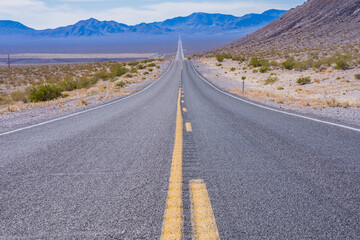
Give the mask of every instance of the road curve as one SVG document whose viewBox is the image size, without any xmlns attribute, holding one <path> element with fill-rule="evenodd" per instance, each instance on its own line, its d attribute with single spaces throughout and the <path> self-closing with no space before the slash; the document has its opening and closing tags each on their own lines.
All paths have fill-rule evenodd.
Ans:
<svg viewBox="0 0 360 240">
<path fill-rule="evenodd" d="M 180 39 L 177 54 L 170 68 L 161 79 L 144 91 L 130 98 L 70 117 L 0 136 L 0 239 L 193 239 L 299 239 L 359 239 L 360 233 L 360 132 L 277 112 L 240 101 L 213 88 L 195 72 L 191 62 L 183 59 L 182 45 Z M 180 220 L 179 232 L 171 229 L 172 224 Z M 174 206 L 179 214 L 172 219 Z"/>
</svg>

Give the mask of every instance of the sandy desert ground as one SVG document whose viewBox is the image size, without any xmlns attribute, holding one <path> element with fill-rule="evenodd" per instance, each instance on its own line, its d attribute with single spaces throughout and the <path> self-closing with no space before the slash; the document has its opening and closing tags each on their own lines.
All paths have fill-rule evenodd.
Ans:
<svg viewBox="0 0 360 240">
<path fill-rule="evenodd" d="M 260 73 L 258 68 L 249 67 L 246 61 L 241 63 L 230 59 L 226 59 L 220 64 L 215 57 L 210 58 L 200 58 L 195 61 L 195 64 L 200 73 L 216 85 L 225 90 L 262 103 L 276 107 L 304 113 L 318 115 L 343 121 L 345 119 L 348 123 L 360 125 L 360 92 L 360 80 L 356 77 L 360 72 L 360 66 L 345 70 L 338 70 L 331 67 L 313 70 L 298 71 L 294 70 L 285 70 L 280 67 L 275 67 L 264 73 Z M 311 83 L 303 85 L 298 84 L 297 80 L 303 77 L 309 77 Z M 245 92 L 242 91 L 242 77 L 246 77 L 245 82 Z"/>
</svg>

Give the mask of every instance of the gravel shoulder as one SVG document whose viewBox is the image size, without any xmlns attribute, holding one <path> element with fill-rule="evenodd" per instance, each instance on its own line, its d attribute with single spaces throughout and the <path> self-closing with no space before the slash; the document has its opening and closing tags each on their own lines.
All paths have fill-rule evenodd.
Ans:
<svg viewBox="0 0 360 240">
<path fill-rule="evenodd" d="M 61 117 L 85 110 L 111 102 L 125 97 L 140 91 L 148 86 L 155 81 L 167 70 L 171 63 L 171 61 L 166 61 L 158 65 L 161 67 L 155 71 L 150 77 L 150 75 L 145 79 L 138 82 L 132 83 L 120 89 L 115 87 L 115 91 L 110 91 L 108 97 L 105 98 L 104 91 L 94 94 L 85 96 L 81 94 L 78 96 L 74 96 L 70 99 L 67 99 L 52 101 L 41 106 L 17 111 L 0 114 L 0 133 L 2 133 L 24 127 Z"/>
<path fill-rule="evenodd" d="M 271 107 L 305 115 L 317 118 L 334 122 L 341 123 L 349 125 L 356 127 L 360 127 L 360 108 L 356 107 L 349 107 L 345 108 L 341 107 L 334 107 L 314 108 L 307 106 L 299 106 L 291 104 L 282 103 L 278 103 L 267 99 L 263 99 L 252 96 L 241 95 L 241 91 L 234 91 L 234 89 L 241 89 L 242 87 L 241 75 L 236 77 L 232 76 L 227 73 L 225 75 L 223 69 L 211 67 L 209 63 L 203 61 L 193 60 L 194 65 L 199 73 L 200 73 L 207 79 L 212 83 L 221 89 L 230 93 L 235 94 L 252 101 L 266 105 Z"/>
</svg>

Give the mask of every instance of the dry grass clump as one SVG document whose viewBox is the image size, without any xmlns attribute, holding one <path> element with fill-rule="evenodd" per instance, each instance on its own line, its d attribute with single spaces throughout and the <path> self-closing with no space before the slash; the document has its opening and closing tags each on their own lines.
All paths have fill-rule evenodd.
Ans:
<svg viewBox="0 0 360 240">
<path fill-rule="evenodd" d="M 311 78 L 309 77 L 301 77 L 297 79 L 297 83 L 300 85 L 305 85 L 311 83 Z"/>
<path fill-rule="evenodd" d="M 89 89 L 88 89 L 86 93 L 88 94 L 86 95 L 91 95 L 98 94 L 100 91 L 101 90 L 97 87 L 93 87 Z"/>
<path fill-rule="evenodd" d="M 78 100 L 78 104 L 76 105 L 81 106 L 86 106 L 90 104 L 91 102 L 83 98 L 82 98 Z"/>
<path fill-rule="evenodd" d="M 264 83 L 265 85 L 272 84 L 279 80 L 279 78 L 275 76 L 276 77 L 273 77 L 269 76 L 265 81 Z"/>
<path fill-rule="evenodd" d="M 347 102 L 340 102 L 336 99 L 334 98 L 332 98 L 326 101 L 327 106 L 332 107 L 341 107 L 346 108 L 350 106 L 351 105 Z"/>
</svg>

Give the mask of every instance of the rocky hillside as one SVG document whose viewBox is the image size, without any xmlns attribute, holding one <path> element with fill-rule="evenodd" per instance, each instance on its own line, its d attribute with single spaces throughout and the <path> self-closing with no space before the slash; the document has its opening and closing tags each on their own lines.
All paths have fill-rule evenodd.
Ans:
<svg viewBox="0 0 360 240">
<path fill-rule="evenodd" d="M 306 3 L 291 10 L 280 18 L 271 23 L 265 27 L 253 33 L 215 50 L 215 52 L 228 52 L 235 54 L 254 52 L 265 52 L 283 50 L 289 50 L 309 48 L 324 47 L 358 43 L 360 42 L 360 0 L 308 0 Z"/>
</svg>

